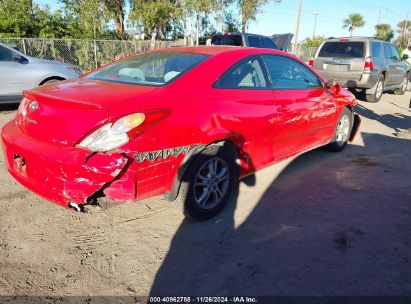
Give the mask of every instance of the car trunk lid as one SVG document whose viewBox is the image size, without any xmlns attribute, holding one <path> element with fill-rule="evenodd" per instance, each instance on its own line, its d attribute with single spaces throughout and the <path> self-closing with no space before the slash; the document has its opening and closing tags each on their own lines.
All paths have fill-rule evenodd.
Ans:
<svg viewBox="0 0 411 304">
<path fill-rule="evenodd" d="M 79 140 L 97 127 L 105 123 L 114 114 L 109 112 L 112 107 L 118 108 L 118 103 L 128 104 L 131 102 L 141 102 L 141 96 L 156 88 L 89 80 L 79 79 L 61 82 L 37 88 L 23 93 L 25 97 L 19 109 L 17 116 L 17 123 L 20 129 L 25 133 L 36 139 L 47 142 L 51 142 L 57 145 L 66 146 L 72 146 Z"/>
</svg>

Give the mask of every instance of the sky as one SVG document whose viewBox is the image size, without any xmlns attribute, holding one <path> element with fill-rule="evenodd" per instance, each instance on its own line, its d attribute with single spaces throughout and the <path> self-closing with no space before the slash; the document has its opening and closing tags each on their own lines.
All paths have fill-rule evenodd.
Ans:
<svg viewBox="0 0 411 304">
<path fill-rule="evenodd" d="M 356 30 L 353 35 L 362 36 L 373 36 L 375 32 L 374 26 L 377 22 L 381 11 L 380 23 L 389 23 L 395 30 L 398 22 L 406 19 L 407 13 L 409 13 L 409 20 L 411 20 L 411 0 L 302 0 L 283 0 L 278 5 L 273 0 L 262 8 L 262 12 L 257 17 L 257 21 L 249 24 L 247 32 L 264 35 L 269 35 L 281 33 L 291 33 L 295 34 L 296 24 L 296 18 L 299 1 L 303 1 L 300 27 L 299 40 L 302 40 L 313 35 L 315 17 L 314 13 L 318 12 L 316 31 L 316 35 L 340 37 L 349 35 L 348 29 L 342 29 L 342 20 L 352 13 L 360 13 L 364 18 L 366 23 L 364 27 Z M 37 0 L 36 2 L 42 5 L 47 4 L 54 10 L 61 6 L 56 0 Z"/>
</svg>

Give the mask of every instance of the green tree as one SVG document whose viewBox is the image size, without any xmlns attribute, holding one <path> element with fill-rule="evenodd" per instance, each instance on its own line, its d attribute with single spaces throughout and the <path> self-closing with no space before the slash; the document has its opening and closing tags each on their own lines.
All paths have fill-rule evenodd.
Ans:
<svg viewBox="0 0 411 304">
<path fill-rule="evenodd" d="M 363 15 L 357 14 L 359 13 L 349 14 L 348 18 L 343 20 L 343 28 L 348 28 L 350 32 L 350 37 L 352 37 L 355 29 L 362 27 L 365 25 L 365 22 L 362 16 Z"/>
<path fill-rule="evenodd" d="M 311 37 L 307 38 L 302 42 L 303 44 L 303 46 L 311 48 L 316 48 L 320 46 L 322 42 L 324 42 L 326 38 L 327 37 L 321 36 L 314 36 L 316 37 Z"/>
<path fill-rule="evenodd" d="M 225 31 L 230 32 L 240 32 L 241 30 L 241 25 L 237 18 L 230 12 L 224 14 L 224 23 Z"/>
<path fill-rule="evenodd" d="M 36 33 L 35 23 L 33 25 L 34 13 L 34 6 L 31 0 L 22 0 L 18 1 L 12 0 L 0 0 L 0 37 L 34 37 Z"/>
<path fill-rule="evenodd" d="M 374 38 L 390 42 L 394 36 L 394 32 L 390 25 L 388 24 L 376 24 L 375 27 L 376 32 L 374 36 Z"/>
<path fill-rule="evenodd" d="M 108 11 L 114 20 L 115 24 L 115 30 L 118 37 L 118 38 L 122 39 L 126 39 L 126 35 L 124 26 L 125 8 L 126 5 L 125 0 L 105 0 L 105 4 L 108 10 Z"/>
<path fill-rule="evenodd" d="M 60 0 L 64 5 L 64 14 L 67 27 L 71 37 L 81 39 L 94 39 L 115 38 L 115 36 L 109 29 L 110 14 L 105 4 L 98 0 Z"/>
<path fill-rule="evenodd" d="M 261 10 L 262 6 L 269 2 L 267 1 L 269 0 L 238 0 L 238 4 L 240 9 L 241 15 L 241 31 L 244 32 L 246 31 L 246 28 L 249 22 L 252 21 L 256 20 L 256 18 L 257 14 L 262 11 Z"/>
<path fill-rule="evenodd" d="M 401 48 L 405 48 L 410 40 L 411 38 L 411 21 L 409 20 L 403 20 L 397 24 L 397 31 L 399 35 L 396 42 L 399 47 Z"/>
<path fill-rule="evenodd" d="M 173 23 L 178 23 L 179 15 L 175 1 L 165 0 L 133 0 L 130 14 L 129 15 L 129 19 L 134 23 L 139 23 L 143 26 L 145 34 L 155 40 L 159 35 L 164 39 L 172 29 Z"/>
</svg>

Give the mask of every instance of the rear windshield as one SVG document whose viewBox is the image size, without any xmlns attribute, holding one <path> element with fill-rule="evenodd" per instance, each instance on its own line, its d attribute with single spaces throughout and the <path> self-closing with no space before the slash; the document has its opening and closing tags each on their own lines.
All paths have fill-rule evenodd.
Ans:
<svg viewBox="0 0 411 304">
<path fill-rule="evenodd" d="M 154 52 L 152 53 L 145 53 L 133 56 L 128 58 L 111 64 L 86 76 L 85 79 L 90 79 L 131 84 L 162 86 L 176 79 L 210 56 L 202 54 L 186 53 L 160 52 Z"/>
<path fill-rule="evenodd" d="M 319 53 L 318 57 L 343 57 L 360 58 L 364 57 L 364 42 L 353 42 L 347 41 L 349 42 L 326 42 L 322 47 Z"/>
<path fill-rule="evenodd" d="M 213 36 L 211 42 L 212 45 L 224 45 L 241 46 L 243 45 L 242 40 L 242 36 L 240 35 L 216 35 L 218 36 Z"/>
</svg>

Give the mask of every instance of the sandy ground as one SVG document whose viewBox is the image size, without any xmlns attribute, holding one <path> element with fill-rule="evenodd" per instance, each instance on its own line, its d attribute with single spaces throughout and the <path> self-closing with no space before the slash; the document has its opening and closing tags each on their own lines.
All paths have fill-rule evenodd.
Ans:
<svg viewBox="0 0 411 304">
<path fill-rule="evenodd" d="M 411 127 L 411 113 L 408 108 L 411 92 L 403 96 L 385 95 L 377 105 L 361 102 L 357 110 L 363 117 L 361 133 L 345 151 L 337 154 L 316 150 L 267 168 L 257 174 L 255 180 L 249 179 L 242 184 L 225 211 L 209 222 L 195 223 L 184 219 L 178 205 L 158 199 L 153 199 L 133 204 L 124 204 L 105 211 L 95 210 L 86 214 L 70 212 L 36 196 L 15 182 L 7 173 L 1 157 L 0 166 L 0 295 L 149 295 L 322 295 L 411 295 L 411 134 L 400 131 Z M 0 112 L 0 127 L 16 114 L 9 106 Z"/>
</svg>

